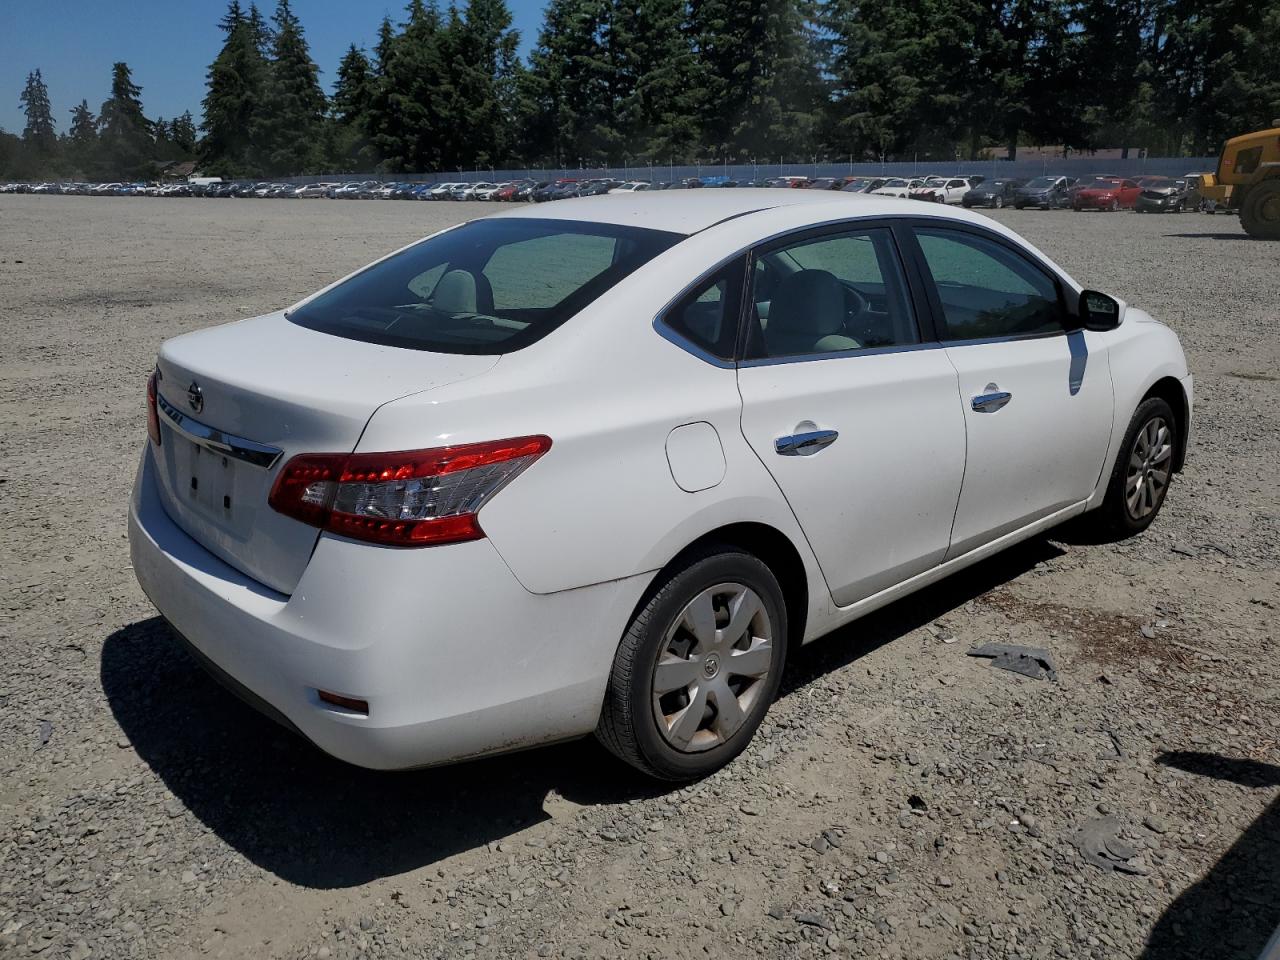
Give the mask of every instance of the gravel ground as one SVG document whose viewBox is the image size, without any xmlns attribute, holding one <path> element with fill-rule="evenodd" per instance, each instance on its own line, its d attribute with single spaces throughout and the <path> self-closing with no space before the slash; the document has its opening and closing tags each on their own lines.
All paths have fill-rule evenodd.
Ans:
<svg viewBox="0 0 1280 960">
<path fill-rule="evenodd" d="M 2 196 L 0 209 L 0 787 L 0 957 L 622 957 L 1189 958 L 1254 958 L 1280 919 L 1280 661 L 1277 657 L 1280 429 L 1280 247 L 1247 240 L 1231 216 L 1002 212 L 998 214 L 1085 282 L 1146 308 L 1178 329 L 1197 377 L 1198 401 L 1190 463 L 1148 534 L 1121 544 L 1090 544 L 1067 530 L 1034 541 L 805 648 L 788 671 L 783 695 L 749 753 L 710 780 L 673 791 L 642 781 L 589 741 L 423 773 L 373 774 L 330 760 L 225 695 L 166 634 L 130 572 L 123 511 L 144 432 L 143 383 L 164 337 L 281 306 L 395 246 L 488 206 L 364 202 L 312 203 Z M 988 640 L 1041 645 L 1057 658 L 1057 683 L 1020 677 L 964 654 Z M 1074 842 L 1083 829 L 1089 848 L 1123 869 L 1095 867 Z"/>
</svg>

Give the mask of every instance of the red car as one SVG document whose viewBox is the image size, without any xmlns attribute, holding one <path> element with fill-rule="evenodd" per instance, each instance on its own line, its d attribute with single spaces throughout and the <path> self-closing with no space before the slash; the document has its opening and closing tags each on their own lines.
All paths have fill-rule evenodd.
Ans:
<svg viewBox="0 0 1280 960">
<path fill-rule="evenodd" d="M 1076 190 L 1072 200 L 1072 209 L 1079 211 L 1089 208 L 1115 211 L 1124 208 L 1133 208 L 1142 188 L 1132 180 L 1120 178 L 1096 178 Z"/>
</svg>

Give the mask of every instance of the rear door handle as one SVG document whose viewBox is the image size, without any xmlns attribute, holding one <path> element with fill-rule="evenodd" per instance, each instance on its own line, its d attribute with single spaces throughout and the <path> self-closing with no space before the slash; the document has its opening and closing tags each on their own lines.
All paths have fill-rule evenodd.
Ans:
<svg viewBox="0 0 1280 960">
<path fill-rule="evenodd" d="M 776 453 L 785 456 L 809 455 L 817 452 L 835 442 L 838 437 L 838 432 L 834 430 L 819 430 L 790 435 L 776 438 L 774 444 Z"/>
<path fill-rule="evenodd" d="M 977 412 L 996 412 L 1007 404 L 1012 399 L 1012 393 L 1004 391 L 996 391 L 974 396 L 971 401 L 972 409 Z"/>
</svg>

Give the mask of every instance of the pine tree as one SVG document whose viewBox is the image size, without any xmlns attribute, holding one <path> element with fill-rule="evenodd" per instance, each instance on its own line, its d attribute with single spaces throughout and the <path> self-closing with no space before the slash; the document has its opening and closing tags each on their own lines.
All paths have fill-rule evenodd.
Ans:
<svg viewBox="0 0 1280 960">
<path fill-rule="evenodd" d="M 1169 14 L 1163 87 L 1171 91 L 1171 114 L 1188 119 L 1186 147 L 1193 155 L 1216 154 L 1227 138 L 1264 127 L 1280 115 L 1280 37 L 1280 4 L 1249 2 L 1242 0 L 1173 0 Z"/>
<path fill-rule="evenodd" d="M 255 154 L 260 157 L 264 171 L 269 174 L 284 175 L 306 172 L 318 158 L 317 148 L 326 106 L 325 96 L 318 81 L 318 68 L 311 58 L 300 22 L 290 7 L 289 0 L 279 0 L 272 19 L 275 29 L 271 39 L 271 58 L 267 75 L 266 93 L 253 128 Z"/>
<path fill-rule="evenodd" d="M 704 132 L 716 156 L 734 154 L 736 159 L 785 154 L 806 155 L 814 145 L 818 118 L 823 104 L 815 41 L 807 23 L 808 9 L 800 0 L 692 0 L 691 11 L 697 49 L 707 68 L 707 92 L 703 120 Z"/>
<path fill-rule="evenodd" d="M 365 165 L 372 166 L 374 159 L 366 132 L 375 80 L 370 62 L 364 52 L 352 43 L 337 69 L 337 78 L 330 104 L 333 120 L 326 134 L 325 151 L 330 164 L 337 169 L 348 171 Z"/>
<path fill-rule="evenodd" d="M 96 171 L 98 144 L 98 134 L 96 118 L 90 109 L 86 100 L 82 100 L 71 112 L 71 122 L 66 142 L 68 159 L 73 173 L 82 177 L 87 176 Z"/>
<path fill-rule="evenodd" d="M 117 176 L 128 177 L 143 177 L 150 172 L 154 153 L 151 125 L 144 116 L 140 98 L 141 89 L 132 81 L 130 69 L 126 63 L 116 62 L 113 66 L 110 98 L 103 103 L 99 116 L 100 152 L 103 164 Z"/>
<path fill-rule="evenodd" d="M 836 152 L 862 157 L 894 157 L 913 141 L 921 124 L 921 113 L 926 94 L 920 78 L 925 72 L 923 35 L 928 27 L 915 5 L 907 0 L 885 0 L 876 3 L 865 0 L 829 0 L 820 21 L 826 34 L 826 69 L 833 82 L 826 139 Z"/>
<path fill-rule="evenodd" d="M 385 168 L 394 171 L 439 169 L 443 155 L 451 154 L 457 131 L 448 128 L 445 119 L 451 112 L 457 93 L 446 81 L 441 36 L 443 29 L 438 8 L 413 0 L 407 8 L 408 18 L 400 34 L 391 33 L 389 22 L 384 20 L 377 48 L 377 78 L 370 104 L 370 135 Z M 450 15 L 457 20 L 456 9 Z"/>
<path fill-rule="evenodd" d="M 197 133 L 193 118 L 190 111 L 185 111 L 180 117 L 174 119 L 170 125 L 169 138 L 180 150 L 187 154 L 194 154 L 197 143 Z"/>
<path fill-rule="evenodd" d="M 500 163 L 509 155 L 514 144 L 514 131 L 503 100 L 516 83 L 512 72 L 519 41 L 518 33 L 511 29 L 512 18 L 505 0 L 467 0 L 463 17 L 450 37 L 451 55 L 445 63 L 462 108 L 453 119 L 458 146 L 456 163 L 482 166 Z"/>
<path fill-rule="evenodd" d="M 354 124 L 361 123 L 367 111 L 371 93 L 372 73 L 371 65 L 364 52 L 352 44 L 339 64 L 336 82 L 331 100 L 332 113 L 343 124 Z"/>
<path fill-rule="evenodd" d="M 609 0 L 551 0 L 537 45 L 532 52 L 525 90 L 532 107 L 529 125 L 536 151 L 557 166 L 570 166 L 608 160 L 608 149 L 618 138 L 613 133 L 616 117 L 612 94 L 615 86 L 614 67 L 607 44 L 607 27 L 610 17 Z"/>
<path fill-rule="evenodd" d="M 28 74 L 24 88 L 20 95 L 19 100 L 26 117 L 26 122 L 23 134 L 23 143 L 30 160 L 41 168 L 53 162 L 57 149 L 57 139 L 48 92 L 40 70 L 36 69 Z"/>
<path fill-rule="evenodd" d="M 706 80 L 692 43 L 685 0 L 617 0 L 612 31 L 613 60 L 620 78 L 614 88 L 619 91 L 618 118 L 623 134 L 623 148 L 629 157 L 664 161 L 675 156 L 692 156 L 699 139 L 699 115 L 704 106 L 700 99 Z"/>
<path fill-rule="evenodd" d="M 208 91 L 204 100 L 202 130 L 206 133 L 200 148 L 203 158 L 211 170 L 224 174 L 251 175 L 259 172 L 251 156 L 252 134 L 256 127 L 269 68 L 261 53 L 255 23 L 243 13 L 237 0 L 231 0 L 228 12 L 220 24 L 227 34 L 224 44 L 208 71 Z"/>
</svg>

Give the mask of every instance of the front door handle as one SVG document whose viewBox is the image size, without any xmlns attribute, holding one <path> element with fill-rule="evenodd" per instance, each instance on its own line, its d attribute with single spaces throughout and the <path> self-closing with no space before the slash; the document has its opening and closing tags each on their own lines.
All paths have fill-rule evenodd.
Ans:
<svg viewBox="0 0 1280 960">
<path fill-rule="evenodd" d="M 1004 407 L 1012 399 L 1012 393 L 1005 391 L 994 391 L 975 396 L 970 400 L 973 411 L 986 413 L 995 412 Z"/>
<path fill-rule="evenodd" d="M 785 456 L 810 455 L 832 444 L 838 437 L 838 432 L 834 430 L 817 430 L 780 437 L 776 438 L 774 444 L 776 453 Z"/>
</svg>

